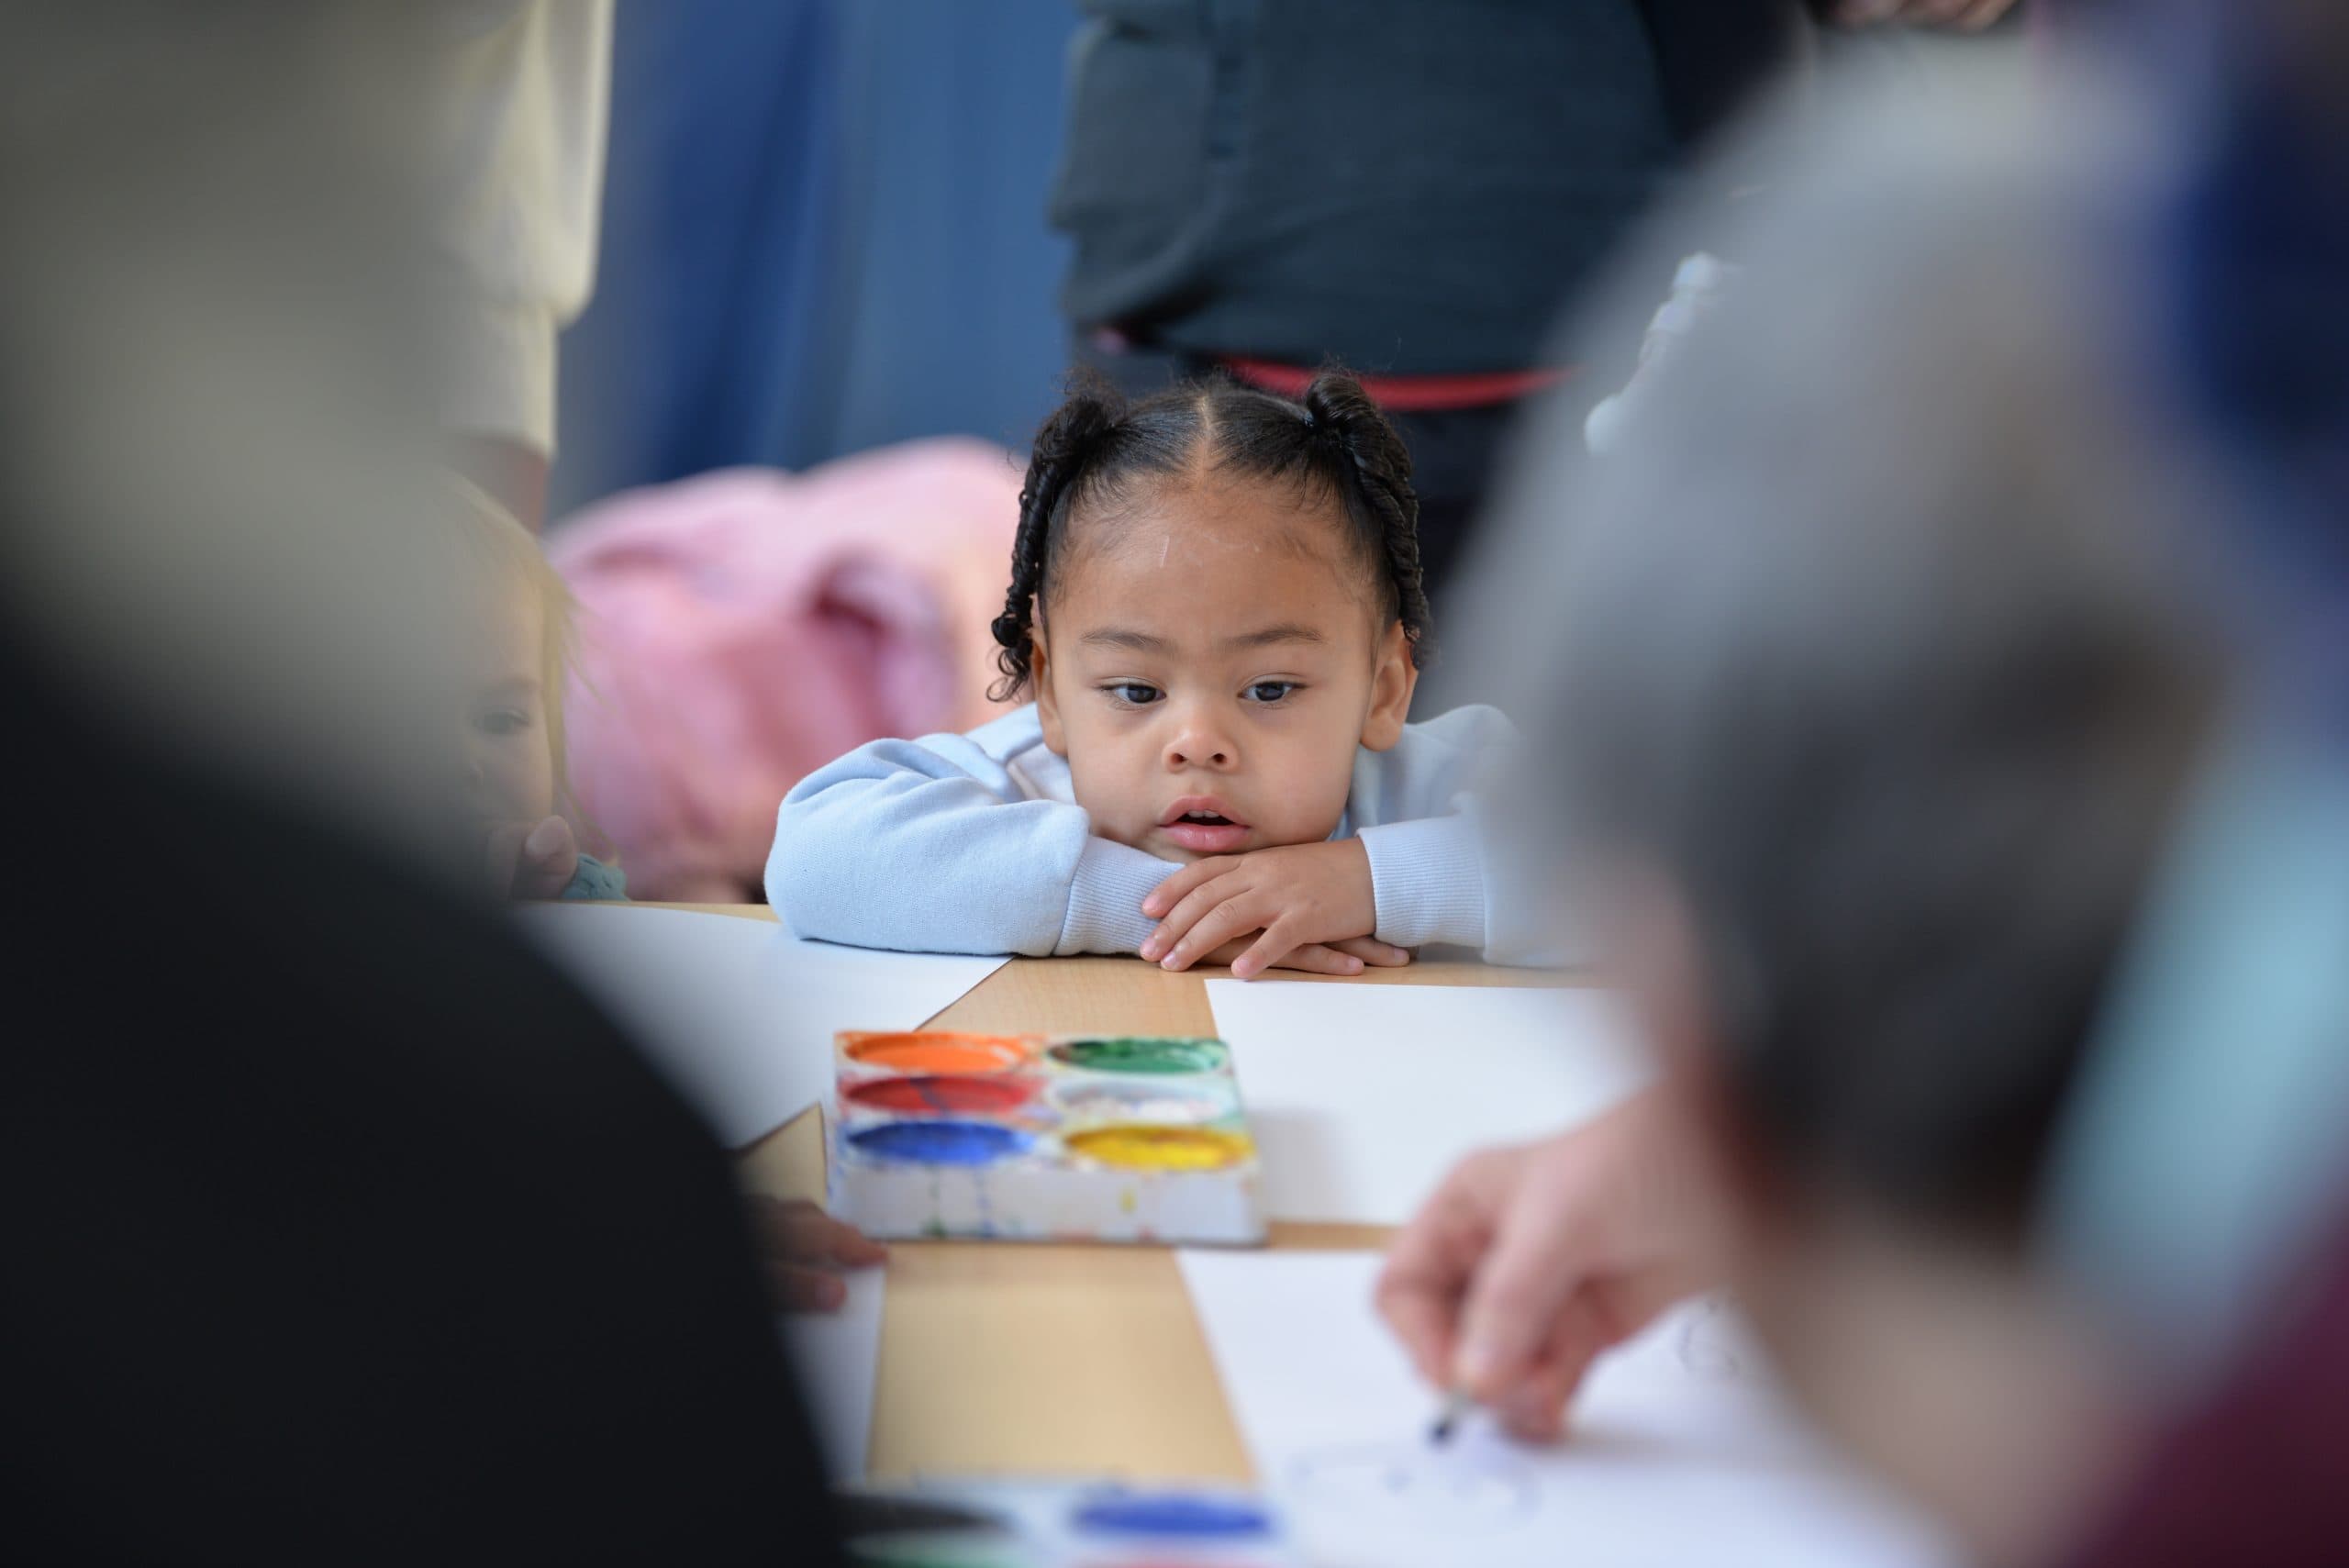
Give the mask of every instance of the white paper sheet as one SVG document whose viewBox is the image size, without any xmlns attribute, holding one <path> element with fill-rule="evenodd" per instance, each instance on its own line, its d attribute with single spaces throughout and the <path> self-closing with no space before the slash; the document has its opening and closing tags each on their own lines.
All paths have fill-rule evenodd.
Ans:
<svg viewBox="0 0 2349 1568">
<path fill-rule="evenodd" d="M 1206 984 L 1220 1034 L 1232 1047 L 1241 1095 L 1264 1162 L 1266 1210 L 1273 1219 L 1403 1224 L 1456 1160 L 1482 1146 L 1545 1135 L 1592 1117 L 1639 1085 L 1647 1069 L 1612 995 L 1588 988 L 1403 986 L 1210 979 Z"/>
<path fill-rule="evenodd" d="M 1375 1254 L 1182 1252 L 1179 1258 L 1224 1386 L 1264 1485 L 1288 1509 L 1313 1562 L 1333 1568 L 1553 1568 L 1579 1562 L 1636 1568 L 1733 1564 L 1742 1568 L 1945 1568 L 1956 1560 L 1942 1538 L 1824 1452 L 1783 1404 L 1750 1341 L 1719 1307 L 1685 1307 L 1598 1364 L 1576 1407 L 1573 1438 L 1556 1448 L 1531 1449 L 1508 1441 L 1482 1414 L 1471 1414 L 1451 1444 L 1434 1446 L 1427 1435 L 1437 1405 L 1376 1318 L 1370 1298 L 1379 1261 Z"/>
<path fill-rule="evenodd" d="M 546 905 L 517 911 L 524 931 L 629 1032 L 729 1149 L 751 1144 L 825 1096 L 832 1074 L 832 1034 L 846 1029 L 899 1029 L 918 1027 L 968 992 L 1005 962 L 1002 958 L 891 954 L 793 939 L 773 923 L 734 917 L 608 905 Z"/>
<path fill-rule="evenodd" d="M 791 1313 L 777 1318 L 785 1347 L 792 1360 L 830 1480 L 837 1484 L 862 1478 L 866 1469 L 881 1334 L 885 1266 L 876 1265 L 846 1273 L 847 1298 L 837 1314 Z"/>
</svg>

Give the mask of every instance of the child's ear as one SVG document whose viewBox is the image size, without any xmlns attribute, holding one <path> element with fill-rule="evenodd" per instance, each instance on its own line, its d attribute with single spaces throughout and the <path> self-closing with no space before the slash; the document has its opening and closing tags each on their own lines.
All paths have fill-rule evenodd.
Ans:
<svg viewBox="0 0 2349 1568">
<path fill-rule="evenodd" d="M 1361 737 L 1361 744 L 1371 751 L 1383 751 L 1397 744 L 1406 724 L 1419 673 L 1413 661 L 1410 645 L 1399 619 L 1388 626 L 1376 652 L 1371 702 Z"/>
<path fill-rule="evenodd" d="M 1034 694 L 1043 740 L 1049 751 L 1057 755 L 1065 756 L 1066 751 L 1063 730 L 1052 680 L 1045 641 L 1041 626 L 1030 628 L 1030 682 Z"/>
</svg>

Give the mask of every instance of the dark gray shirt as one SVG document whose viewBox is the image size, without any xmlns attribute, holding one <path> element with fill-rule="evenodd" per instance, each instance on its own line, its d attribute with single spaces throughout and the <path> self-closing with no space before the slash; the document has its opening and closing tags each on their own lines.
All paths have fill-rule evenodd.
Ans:
<svg viewBox="0 0 2349 1568">
<path fill-rule="evenodd" d="M 1358 371 L 1421 374 L 1521 369 L 1534 364 L 1564 298 L 1653 195 L 1678 150 L 1640 0 L 1084 0 L 1088 19 L 1073 50 L 1068 139 L 1052 217 L 1076 242 L 1063 309 L 1079 328 L 1110 325 L 1167 348 L 1313 364 L 1332 354 Z"/>
</svg>

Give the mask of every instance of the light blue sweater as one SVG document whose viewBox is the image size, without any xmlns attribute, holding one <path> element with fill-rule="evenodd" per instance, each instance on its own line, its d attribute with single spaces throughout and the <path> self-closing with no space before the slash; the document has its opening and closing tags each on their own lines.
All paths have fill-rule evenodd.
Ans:
<svg viewBox="0 0 2349 1568">
<path fill-rule="evenodd" d="M 866 947 L 941 952 L 1048 954 L 1134 951 L 1157 923 L 1141 914 L 1141 900 L 1179 865 L 1091 833 L 1088 813 L 1074 803 L 1068 764 L 1046 748 L 1032 704 L 966 734 L 873 742 L 807 776 L 784 799 L 764 881 L 770 901 L 797 935 Z M 1441 944 L 1476 948 L 1496 963 L 1553 962 L 1533 899 L 1504 895 L 1469 792 L 1516 736 L 1506 717 L 1489 706 L 1466 706 L 1407 728 L 1392 750 L 1357 752 L 1346 812 L 1333 837 L 1358 836 L 1372 865 L 1378 939 L 1401 946 Z"/>
</svg>

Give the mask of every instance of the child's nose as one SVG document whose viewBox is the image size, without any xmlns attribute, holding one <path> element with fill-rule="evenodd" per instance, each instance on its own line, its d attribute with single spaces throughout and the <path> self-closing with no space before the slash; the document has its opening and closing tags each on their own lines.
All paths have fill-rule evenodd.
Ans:
<svg viewBox="0 0 2349 1568">
<path fill-rule="evenodd" d="M 1171 770 L 1190 767 L 1228 768 L 1232 765 L 1236 752 L 1228 736 L 1220 728 L 1194 717 L 1186 720 L 1167 746 L 1165 756 L 1166 764 Z"/>
</svg>

